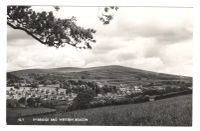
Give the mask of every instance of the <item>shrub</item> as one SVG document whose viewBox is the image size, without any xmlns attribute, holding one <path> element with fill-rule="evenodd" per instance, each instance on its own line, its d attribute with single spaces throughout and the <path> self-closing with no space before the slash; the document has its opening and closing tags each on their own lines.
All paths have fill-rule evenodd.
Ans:
<svg viewBox="0 0 200 131">
<path fill-rule="evenodd" d="M 19 104 L 18 103 L 16 99 L 7 99 L 7 103 L 6 101 L 7 107 L 11 108 L 15 108 L 18 107 Z"/>
<path fill-rule="evenodd" d="M 146 96 L 139 95 L 141 96 L 135 97 L 132 99 L 134 103 L 138 103 L 145 102 L 149 101 L 149 96 L 145 95 Z"/>
<path fill-rule="evenodd" d="M 156 100 L 163 99 L 171 97 L 180 96 L 178 95 L 183 95 L 192 94 L 192 90 L 183 90 L 185 91 L 177 92 L 170 93 L 159 95 L 158 94 L 155 98 Z"/>
<path fill-rule="evenodd" d="M 90 90 L 85 90 L 83 91 L 78 93 L 77 97 L 75 98 L 71 106 L 70 108 L 69 106 L 69 110 L 84 109 L 85 109 L 90 107 L 90 103 L 94 97 L 95 95 L 94 91 Z"/>
<path fill-rule="evenodd" d="M 15 90 L 16 89 L 19 89 L 19 85 L 14 85 Z"/>
<path fill-rule="evenodd" d="M 34 107 L 35 105 L 34 99 L 30 97 L 30 98 L 27 99 L 27 105 L 30 107 Z"/>
</svg>

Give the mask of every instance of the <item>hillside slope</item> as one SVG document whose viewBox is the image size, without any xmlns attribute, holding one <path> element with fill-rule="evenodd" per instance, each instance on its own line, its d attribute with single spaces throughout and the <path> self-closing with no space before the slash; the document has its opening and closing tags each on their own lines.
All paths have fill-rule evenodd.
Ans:
<svg viewBox="0 0 200 131">
<path fill-rule="evenodd" d="M 12 72 L 8 72 L 11 74 L 16 76 L 20 78 L 29 79 L 34 79 L 34 75 L 37 75 L 41 77 L 45 77 L 45 79 L 60 79 L 58 80 L 65 79 L 75 79 L 94 80 L 99 80 L 111 82 L 130 81 L 135 81 L 154 80 L 191 80 L 192 78 L 190 77 L 180 76 L 154 72 L 137 69 L 133 68 L 115 65 L 111 65 L 113 66 L 103 66 L 87 68 L 64 67 L 62 68 L 42 69 L 33 69 L 21 70 Z"/>
<path fill-rule="evenodd" d="M 184 96 L 180 96 L 152 102 L 136 104 L 126 105 L 114 106 L 104 107 L 92 109 L 81 110 L 63 113 L 60 113 L 45 115 L 38 116 L 38 118 L 69 118 L 73 119 L 78 118 L 85 118 L 89 120 L 87 121 L 66 121 L 42 122 L 32 121 L 33 116 L 31 117 L 25 117 L 23 122 L 17 124 L 29 124 L 27 125 L 37 124 L 41 125 L 43 124 L 47 124 L 60 125 L 58 124 L 67 125 L 99 125 L 132 126 L 191 126 L 192 124 L 192 96 L 190 95 L 186 95 Z"/>
</svg>

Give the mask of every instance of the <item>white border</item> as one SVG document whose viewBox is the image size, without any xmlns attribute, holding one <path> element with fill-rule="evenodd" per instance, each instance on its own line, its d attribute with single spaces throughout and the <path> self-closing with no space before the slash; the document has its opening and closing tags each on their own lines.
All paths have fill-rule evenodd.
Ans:
<svg viewBox="0 0 200 131">
<path fill-rule="evenodd" d="M 193 4 L 193 0 L 6 0 L 6 3 L 10 5 L 17 5 L 15 4 L 22 5 L 30 5 L 28 4 L 35 5 L 68 5 L 85 6 L 103 6 L 107 5 L 124 6 L 192 6 Z"/>
<path fill-rule="evenodd" d="M 200 3 L 198 0 L 3 0 L 0 5 L 0 10 L 1 16 L 0 18 L 1 22 L 0 26 L 1 32 L 1 36 L 0 61 L 0 74 L 1 72 L 0 79 L 0 116 L 0 126 L 7 129 L 12 130 L 19 130 L 17 129 L 24 130 L 51 130 L 55 131 L 56 130 L 94 130 L 121 130 L 125 128 L 125 130 L 133 130 L 132 128 L 139 130 L 177 130 L 182 130 L 180 131 L 189 130 L 198 130 L 200 126 L 200 82 L 200 63 L 199 59 L 200 45 L 198 42 L 200 41 L 200 22 L 198 13 L 200 9 L 199 7 Z M 194 81 L 193 96 L 193 126 L 191 127 L 134 127 L 102 127 L 104 126 L 98 127 L 91 126 L 89 127 L 85 126 L 80 128 L 80 126 L 35 126 L 32 128 L 30 128 L 34 126 L 10 126 L 6 125 L 6 90 L 5 86 L 6 80 L 6 43 L 7 39 L 6 10 L 6 5 L 62 5 L 85 6 L 104 6 L 108 5 L 123 6 L 177 6 L 190 7 L 194 7 L 194 35 L 193 66 L 193 75 Z"/>
</svg>

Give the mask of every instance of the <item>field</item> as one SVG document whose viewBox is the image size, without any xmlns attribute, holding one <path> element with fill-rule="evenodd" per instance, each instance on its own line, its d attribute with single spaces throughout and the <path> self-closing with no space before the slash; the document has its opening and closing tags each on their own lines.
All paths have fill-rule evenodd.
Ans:
<svg viewBox="0 0 200 131">
<path fill-rule="evenodd" d="M 30 108 L 24 109 L 16 108 L 12 109 L 14 108 L 7 108 L 6 112 L 8 113 L 6 113 L 7 117 L 7 123 L 10 124 L 16 124 L 16 119 L 21 118 L 23 118 L 25 116 L 30 116 L 42 114 L 54 113 L 56 111 L 55 109 L 41 108 Z"/>
<path fill-rule="evenodd" d="M 35 124 L 44 124 L 67 125 L 100 125 L 133 126 L 192 126 L 192 96 L 190 95 L 175 97 L 157 101 L 144 103 L 127 105 L 113 106 L 104 107 L 84 110 L 75 111 L 62 113 L 57 113 L 32 117 L 24 117 L 24 121 L 17 123 L 20 124 L 26 124 L 30 125 Z M 33 121 L 33 118 L 46 118 L 53 119 L 53 121 Z M 62 117 L 64 119 L 58 119 Z M 65 121 L 61 120 L 65 119 Z"/>
</svg>

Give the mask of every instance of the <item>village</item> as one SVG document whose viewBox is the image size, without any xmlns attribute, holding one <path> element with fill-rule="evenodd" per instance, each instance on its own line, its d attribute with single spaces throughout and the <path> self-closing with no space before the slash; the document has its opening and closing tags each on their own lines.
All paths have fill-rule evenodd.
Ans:
<svg viewBox="0 0 200 131">
<path fill-rule="evenodd" d="M 77 98 L 80 99 L 79 103 L 74 105 L 80 105 L 82 100 L 85 105 L 87 105 L 87 108 L 94 107 L 110 105 L 143 102 L 150 101 L 154 101 L 156 96 L 171 93 L 176 93 L 184 91 L 192 90 L 190 81 L 177 81 L 179 80 L 171 81 L 141 81 L 137 83 L 132 82 L 132 84 L 122 83 L 118 83 L 114 85 L 109 83 L 106 81 L 88 81 L 79 79 L 75 80 L 62 80 L 64 81 L 58 80 L 39 80 L 30 82 L 24 79 L 22 79 L 15 81 L 7 80 L 7 107 L 12 108 L 35 108 L 39 107 L 50 108 L 56 108 L 62 106 L 67 108 L 73 105 L 75 102 L 74 100 L 82 93 L 86 91 L 83 98 Z M 83 100 L 88 98 L 89 95 L 90 100 Z M 86 101 L 88 103 L 84 103 Z"/>
<path fill-rule="evenodd" d="M 19 84 L 22 85 L 18 88 L 15 88 L 15 86 L 7 86 L 7 105 L 8 107 L 17 108 L 37 107 L 46 106 L 48 107 L 49 105 L 53 106 L 66 105 L 70 105 L 76 97 L 77 93 L 72 92 L 68 92 L 67 89 L 61 88 L 59 84 L 45 85 L 39 84 L 38 88 L 28 87 L 24 84 Z M 124 96 L 129 95 L 135 93 L 142 93 L 142 86 L 135 86 L 132 88 L 125 86 L 121 83 L 120 87 L 113 92 L 113 89 L 112 91 L 108 91 L 104 93 L 99 92 L 93 99 L 98 100 L 106 98 L 112 98 L 116 99 L 126 97 Z M 76 88 L 84 89 L 88 89 L 85 85 L 81 85 Z M 102 88 L 101 86 L 98 88 Z"/>
</svg>

